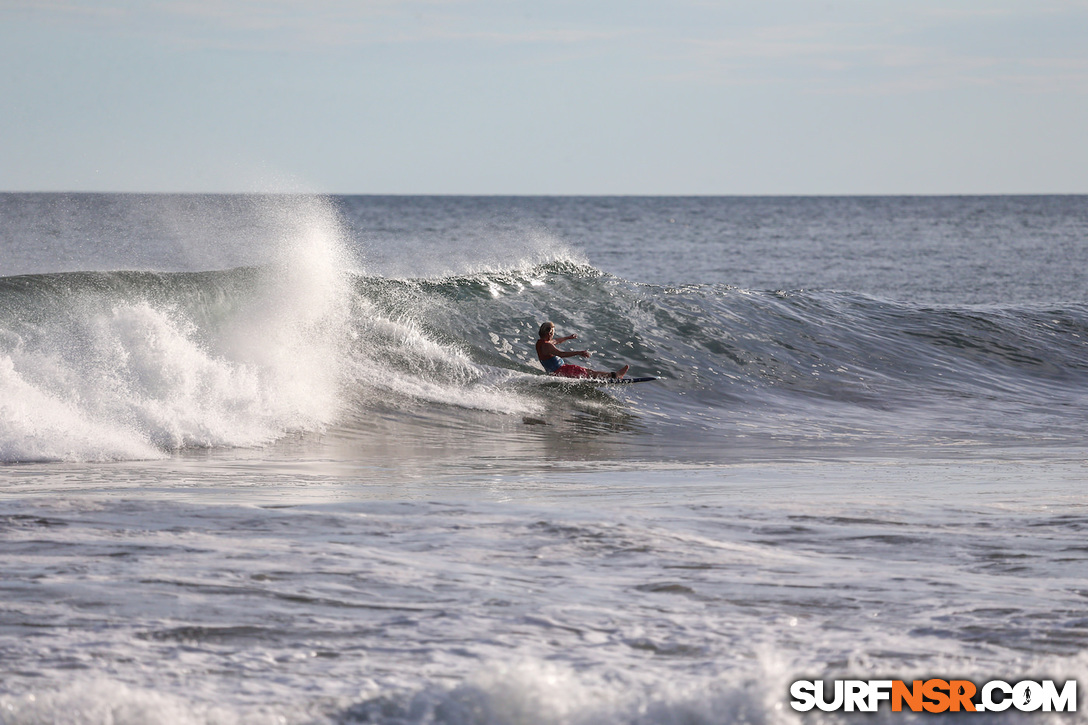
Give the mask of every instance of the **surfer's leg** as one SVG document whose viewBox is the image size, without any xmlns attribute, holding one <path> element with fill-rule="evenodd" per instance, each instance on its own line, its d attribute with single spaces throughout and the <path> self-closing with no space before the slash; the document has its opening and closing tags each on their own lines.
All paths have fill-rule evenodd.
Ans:
<svg viewBox="0 0 1088 725">
<path fill-rule="evenodd" d="M 593 373 L 596 372 L 577 365 L 569 364 L 563 364 L 554 374 L 561 377 L 576 378 L 583 378 L 594 377 Z"/>
<path fill-rule="evenodd" d="M 575 378 L 616 379 L 624 377 L 629 369 L 626 365 L 618 371 L 602 371 L 590 369 L 575 365 L 569 364 L 564 364 L 555 372 L 556 376 Z"/>
<path fill-rule="evenodd" d="M 611 377 L 612 373 L 604 371 L 599 371 L 572 364 L 564 364 L 555 373 L 557 376 L 580 379 L 595 378 L 602 378 Z"/>
</svg>

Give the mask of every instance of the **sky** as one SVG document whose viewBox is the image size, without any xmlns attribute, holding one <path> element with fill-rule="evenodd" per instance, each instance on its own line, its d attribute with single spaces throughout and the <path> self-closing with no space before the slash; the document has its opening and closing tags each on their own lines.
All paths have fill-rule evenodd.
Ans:
<svg viewBox="0 0 1088 725">
<path fill-rule="evenodd" d="M 285 191 L 350 194 L 695 194 L 699 195 L 1088 193 L 1088 0 L 814 0 L 666 0 L 99 0 L 0 0 L 0 191 L 210 192 Z"/>
</svg>

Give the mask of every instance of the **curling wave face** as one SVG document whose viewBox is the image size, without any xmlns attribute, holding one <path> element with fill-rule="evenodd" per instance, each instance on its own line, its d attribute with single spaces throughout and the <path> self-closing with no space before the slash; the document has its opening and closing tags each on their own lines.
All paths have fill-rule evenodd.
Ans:
<svg viewBox="0 0 1088 725">
<path fill-rule="evenodd" d="M 1058 444 L 1075 440 L 1083 428 L 1088 376 L 1088 311 L 1082 303 L 1056 307 L 926 307 L 837 292 L 762 292 L 715 285 L 663 286 L 630 282 L 569 258 L 454 276 L 400 279 L 349 273 L 330 235 L 319 235 L 269 265 L 196 273 L 82 272 L 0 278 L 0 457 L 3 461 L 128 459 L 164 456 L 179 449 L 257 446 L 294 432 L 336 431 L 346 438 L 393 436 L 426 439 L 431 429 L 448 425 L 512 436 L 508 423 L 530 416 L 585 433 L 600 433 L 617 445 L 634 442 L 707 455 L 723 443 L 773 450 L 776 441 L 830 448 L 859 444 Z M 633 373 L 660 376 L 661 382 L 626 395 L 543 377 L 531 345 L 541 319 L 554 320 L 560 331 L 576 331 L 601 366 L 630 363 Z M 396 420 L 395 430 L 375 423 Z"/>
</svg>

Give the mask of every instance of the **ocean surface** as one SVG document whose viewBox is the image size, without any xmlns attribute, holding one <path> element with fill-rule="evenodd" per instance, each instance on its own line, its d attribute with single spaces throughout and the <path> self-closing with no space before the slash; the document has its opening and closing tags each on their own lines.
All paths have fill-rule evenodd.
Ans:
<svg viewBox="0 0 1088 725">
<path fill-rule="evenodd" d="M 935 715 L 793 712 L 788 687 L 796 679 L 1078 679 L 1088 685 L 1088 197 L 603 198 L 6 194 L 0 194 L 0 724 L 284 723 L 669 724 L 934 721 Z M 532 348 L 543 320 L 594 353 L 586 365 L 660 378 L 647 384 L 608 387 L 545 377 Z M 1023 722 L 1016 711 L 964 717 L 971 722 Z M 1030 722 L 1087 722 L 1080 714 L 1035 713 Z"/>
</svg>

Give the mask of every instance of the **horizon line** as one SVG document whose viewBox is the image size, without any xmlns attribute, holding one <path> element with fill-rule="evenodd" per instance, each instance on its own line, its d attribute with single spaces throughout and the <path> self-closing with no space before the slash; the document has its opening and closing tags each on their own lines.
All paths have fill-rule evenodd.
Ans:
<svg viewBox="0 0 1088 725">
<path fill-rule="evenodd" d="M 1 195 L 51 195 L 186 196 L 301 196 L 398 198 L 409 197 L 440 198 L 848 198 L 942 198 L 1088 196 L 1088 191 L 1074 192 L 927 192 L 809 193 L 495 193 L 464 193 L 442 192 L 409 193 L 399 192 L 330 192 L 308 191 L 188 191 L 64 190 L 0 190 Z"/>
</svg>

